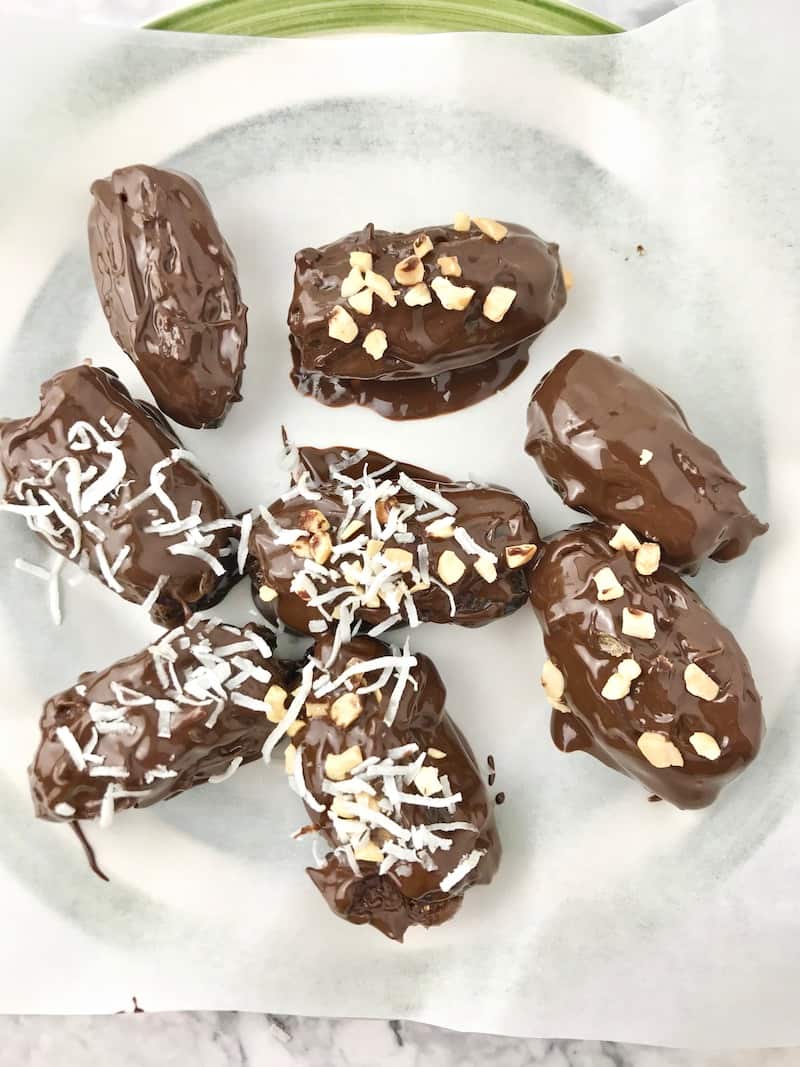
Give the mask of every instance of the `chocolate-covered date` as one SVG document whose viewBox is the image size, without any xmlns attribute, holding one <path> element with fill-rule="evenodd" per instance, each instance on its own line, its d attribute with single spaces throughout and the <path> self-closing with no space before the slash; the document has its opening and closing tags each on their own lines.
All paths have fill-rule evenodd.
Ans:
<svg viewBox="0 0 800 1067">
<path fill-rule="evenodd" d="M 490 799 L 470 747 L 445 711 L 445 687 L 432 662 L 426 656 L 395 652 L 376 639 L 360 637 L 338 648 L 327 635 L 317 642 L 313 654 L 317 665 L 310 661 L 290 705 L 279 692 L 275 699 L 280 725 L 268 744 L 273 745 L 280 731 L 293 734 L 284 758 L 291 787 L 304 800 L 309 819 L 323 842 L 318 867 L 307 870 L 335 914 L 354 924 L 370 924 L 389 937 L 401 941 L 409 925 L 435 926 L 454 916 L 469 886 L 489 883 L 497 868 L 501 852 Z"/>
<path fill-rule="evenodd" d="M 239 400 L 247 337 L 247 307 L 242 303 L 233 254 L 221 234 L 203 190 L 195 180 L 183 174 L 147 166 L 132 166 L 115 170 L 109 178 L 95 181 L 90 190 L 95 200 L 89 216 L 89 240 L 92 268 L 101 304 L 115 340 L 136 364 L 162 410 L 177 422 L 190 427 L 212 427 L 221 424 L 232 402 Z"/>
<path fill-rule="evenodd" d="M 157 410 L 134 399 L 113 372 L 83 364 L 60 373 L 41 386 L 39 412 L 31 416 L 0 423 L 0 466 L 7 480 L 2 510 L 19 513 L 51 547 L 93 574 L 122 598 L 144 606 L 159 624 L 172 625 L 218 602 L 239 577 L 236 552 L 239 523 Z"/>
<path fill-rule="evenodd" d="M 645 539 L 659 542 L 666 562 L 692 573 L 706 556 L 723 562 L 745 553 L 752 539 L 768 529 L 744 506 L 739 495 L 744 487 L 731 475 L 716 452 L 693 434 L 680 408 L 671 398 L 636 375 L 621 362 L 586 350 L 572 350 L 536 386 L 529 407 L 526 449 L 568 505 L 608 523 L 624 523 Z"/>
<path fill-rule="evenodd" d="M 741 772 L 757 755 L 764 727 L 760 699 L 745 656 L 731 632 L 720 623 L 695 592 L 672 571 L 660 564 L 657 544 L 639 542 L 630 529 L 588 524 L 560 533 L 542 545 L 531 579 L 531 600 L 543 628 L 548 659 L 542 673 L 542 685 L 552 708 L 551 731 L 555 744 L 564 751 L 584 750 L 616 770 L 640 780 L 648 791 L 682 808 L 700 808 L 713 802 L 722 787 Z"/>
</svg>

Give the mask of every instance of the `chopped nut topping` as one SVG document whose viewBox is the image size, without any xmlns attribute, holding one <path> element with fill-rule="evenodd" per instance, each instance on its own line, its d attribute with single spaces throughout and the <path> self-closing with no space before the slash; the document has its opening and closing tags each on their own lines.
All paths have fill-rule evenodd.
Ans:
<svg viewBox="0 0 800 1067">
<path fill-rule="evenodd" d="M 330 522 L 320 509 L 310 508 L 303 511 L 300 515 L 300 525 L 306 531 L 313 534 L 315 533 L 326 532 L 330 530 Z"/>
<path fill-rule="evenodd" d="M 457 256 L 442 256 L 437 259 L 437 265 L 442 275 L 450 277 L 462 277 L 462 270 Z"/>
<path fill-rule="evenodd" d="M 497 572 L 495 564 L 489 559 L 485 557 L 480 557 L 473 564 L 475 571 L 488 583 L 494 583 L 497 579 Z"/>
<path fill-rule="evenodd" d="M 375 505 L 376 516 L 381 525 L 386 525 L 389 520 L 391 510 L 398 506 L 398 502 L 396 497 L 389 497 L 391 498 L 378 500 Z"/>
<path fill-rule="evenodd" d="M 455 216 L 453 227 L 457 232 L 468 232 L 471 227 L 471 220 L 469 214 L 462 212 L 457 212 Z"/>
<path fill-rule="evenodd" d="M 687 691 L 702 700 L 709 701 L 715 700 L 719 693 L 719 685 L 704 671 L 696 663 L 691 663 L 684 669 L 684 680 Z"/>
<path fill-rule="evenodd" d="M 527 543 L 505 547 L 505 556 L 507 564 L 512 570 L 526 565 L 532 560 L 538 549 L 538 545 Z"/>
<path fill-rule="evenodd" d="M 612 656 L 617 657 L 629 656 L 632 651 L 631 647 L 617 639 L 614 635 L 600 632 L 597 636 L 598 644 L 602 650 Z"/>
<path fill-rule="evenodd" d="M 427 234 L 420 234 L 413 243 L 414 252 L 421 260 L 426 255 L 433 250 L 433 244 L 430 238 Z"/>
<path fill-rule="evenodd" d="M 439 749 L 431 747 L 427 749 L 427 753 L 431 758 L 436 759 L 441 759 L 446 758 L 447 754 L 443 751 Z"/>
<path fill-rule="evenodd" d="M 394 271 L 394 276 L 398 284 L 412 286 L 422 281 L 424 276 L 424 266 L 418 255 L 410 255 L 396 264 Z"/>
<path fill-rule="evenodd" d="M 431 766 L 423 766 L 416 775 L 413 781 L 419 792 L 425 796 L 432 796 L 442 791 L 438 770 Z"/>
<path fill-rule="evenodd" d="M 333 781 L 343 781 L 352 768 L 364 761 L 359 745 L 354 745 L 339 754 L 330 753 L 325 757 L 324 772 L 326 777 Z"/>
<path fill-rule="evenodd" d="M 319 533 L 313 535 L 310 540 L 312 556 L 316 563 L 323 565 L 330 559 L 332 552 L 332 541 L 329 533 Z"/>
<path fill-rule="evenodd" d="M 296 746 L 290 743 L 285 750 L 284 760 L 285 770 L 287 774 L 291 775 L 294 770 L 294 764 L 296 753 Z"/>
<path fill-rule="evenodd" d="M 360 587 L 363 579 L 363 565 L 358 562 L 344 560 L 340 565 L 340 571 L 346 582 L 350 585 Z"/>
<path fill-rule="evenodd" d="M 571 271 L 565 268 L 562 269 L 562 274 L 564 281 L 565 289 L 569 291 L 573 287 L 574 283 L 573 275 Z"/>
<path fill-rule="evenodd" d="M 383 549 L 384 542 L 376 539 L 370 539 L 367 545 L 366 552 L 367 558 L 372 558 Z"/>
<path fill-rule="evenodd" d="M 289 724 L 286 731 L 288 737 L 293 738 L 306 728 L 306 722 L 299 720 L 295 720 Z"/>
<path fill-rule="evenodd" d="M 355 794 L 355 799 L 357 803 L 363 804 L 375 811 L 379 810 L 379 804 L 376 797 L 363 792 Z"/>
<path fill-rule="evenodd" d="M 340 529 L 338 536 L 339 542 L 345 542 L 354 534 L 364 528 L 364 522 L 357 519 L 352 519 L 344 529 Z"/>
<path fill-rule="evenodd" d="M 428 537 L 435 540 L 443 540 L 452 538 L 454 533 L 454 519 L 450 516 L 446 516 L 430 522 L 425 529 Z"/>
<path fill-rule="evenodd" d="M 564 676 L 560 669 L 549 659 L 544 662 L 541 674 L 541 684 L 549 702 L 560 701 L 565 691 L 565 681 Z"/>
<path fill-rule="evenodd" d="M 639 462 L 642 466 L 646 465 L 653 459 L 654 453 L 647 448 L 641 450 Z"/>
<path fill-rule="evenodd" d="M 502 241 L 508 235 L 508 229 L 502 224 L 495 220 L 479 217 L 473 217 L 472 220 L 482 233 L 496 242 Z"/>
<path fill-rule="evenodd" d="M 352 267 L 350 271 L 341 283 L 341 295 L 346 298 L 350 297 L 364 289 L 366 283 L 363 274 L 359 269 Z"/>
<path fill-rule="evenodd" d="M 305 714 L 309 719 L 326 717 L 328 715 L 329 707 L 328 703 L 321 702 L 307 701 L 305 705 Z"/>
<path fill-rule="evenodd" d="M 364 315 L 369 315 L 372 313 L 373 297 L 373 291 L 369 289 L 364 289 L 359 292 L 349 297 L 348 298 L 348 304 L 358 313 Z"/>
<path fill-rule="evenodd" d="M 361 699 L 356 693 L 348 692 L 338 697 L 331 706 L 330 716 L 335 725 L 345 729 L 361 715 L 363 708 Z"/>
<path fill-rule="evenodd" d="M 620 661 L 617 667 L 617 672 L 630 681 L 636 680 L 642 673 L 642 668 L 633 658 L 627 658 Z"/>
<path fill-rule="evenodd" d="M 695 732 L 690 736 L 689 741 L 697 754 L 706 759 L 713 761 L 718 759 L 721 754 L 720 746 L 713 736 L 705 732 Z"/>
<path fill-rule="evenodd" d="M 637 741 L 637 746 L 649 763 L 659 769 L 684 766 L 683 758 L 679 750 L 667 737 L 660 733 L 652 731 L 646 731 L 640 735 Z"/>
<path fill-rule="evenodd" d="M 465 310 L 475 293 L 474 289 L 467 286 L 457 286 L 444 277 L 438 276 L 431 281 L 431 286 L 443 307 L 448 310 Z"/>
<path fill-rule="evenodd" d="M 335 794 L 330 807 L 332 814 L 340 818 L 347 819 L 356 819 L 357 813 L 354 807 L 354 802 L 347 794 Z"/>
<path fill-rule="evenodd" d="M 353 850 L 356 860 L 366 862 L 379 863 L 384 859 L 384 854 L 377 844 L 370 839 L 367 843 L 361 845 Z"/>
<path fill-rule="evenodd" d="M 501 322 L 510 308 L 516 297 L 516 290 L 496 285 L 491 288 L 484 301 L 483 308 L 483 316 L 496 323 Z"/>
<path fill-rule="evenodd" d="M 404 296 L 404 302 L 408 307 L 425 306 L 431 303 L 432 299 L 429 288 L 424 282 L 420 282 L 407 290 Z"/>
<path fill-rule="evenodd" d="M 328 332 L 329 336 L 344 343 L 352 343 L 358 335 L 358 327 L 355 321 L 346 309 L 340 305 L 336 305 L 330 313 L 328 323 Z"/>
<path fill-rule="evenodd" d="M 657 571 L 660 565 L 661 553 L 660 547 L 657 543 L 646 542 L 637 550 L 635 560 L 635 568 L 639 574 L 647 576 L 651 575 Z"/>
<path fill-rule="evenodd" d="M 267 691 L 264 700 L 267 707 L 266 715 L 268 720 L 273 723 L 278 723 L 283 719 L 286 713 L 285 703 L 288 697 L 287 691 L 283 688 L 277 685 L 271 685 Z"/>
<path fill-rule="evenodd" d="M 461 579 L 466 570 L 466 566 L 458 556 L 452 550 L 447 550 L 440 556 L 437 567 L 437 572 L 444 583 L 449 586 L 454 584 Z"/>
<path fill-rule="evenodd" d="M 609 700 L 616 700 L 625 698 L 630 693 L 631 680 L 621 673 L 616 670 L 607 680 L 601 691 L 602 697 Z"/>
<path fill-rule="evenodd" d="M 394 307 L 397 303 L 394 291 L 388 279 L 372 270 L 368 270 L 365 275 L 366 284 L 368 288 L 378 295 L 383 302 L 389 306 Z"/>
<path fill-rule="evenodd" d="M 259 587 L 258 594 L 261 601 L 268 603 L 275 599 L 278 595 L 277 591 L 268 585 L 264 584 Z"/>
<path fill-rule="evenodd" d="M 390 548 L 385 550 L 384 555 L 387 560 L 397 566 L 402 573 L 410 572 L 413 568 L 414 564 L 414 555 L 410 551 L 400 548 Z"/>
<path fill-rule="evenodd" d="M 365 336 L 362 346 L 367 353 L 376 361 L 382 358 L 387 348 L 387 337 L 385 332 L 380 329 L 373 329 Z"/>
<path fill-rule="evenodd" d="M 355 250 L 350 252 L 349 257 L 350 266 L 364 272 L 373 268 L 373 257 L 371 253 L 364 251 Z"/>
<path fill-rule="evenodd" d="M 614 535 L 609 541 L 609 546 L 618 551 L 622 550 L 632 552 L 637 551 L 642 544 L 634 532 L 626 524 L 620 524 L 617 529 Z"/>
<path fill-rule="evenodd" d="M 622 632 L 626 635 L 644 639 L 653 639 L 656 633 L 654 617 L 651 613 L 640 609 L 630 609 L 624 606 L 622 616 Z"/>
<path fill-rule="evenodd" d="M 591 577 L 597 588 L 597 596 L 599 601 L 610 601 L 624 596 L 624 590 L 613 571 L 610 567 L 604 567 Z"/>
</svg>

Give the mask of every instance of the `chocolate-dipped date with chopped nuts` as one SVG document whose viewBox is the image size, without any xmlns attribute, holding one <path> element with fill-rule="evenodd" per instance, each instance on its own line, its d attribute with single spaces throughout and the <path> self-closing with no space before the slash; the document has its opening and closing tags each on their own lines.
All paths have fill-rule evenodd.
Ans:
<svg viewBox="0 0 800 1067">
<path fill-rule="evenodd" d="M 379 631 L 400 623 L 416 626 L 425 621 L 478 626 L 511 613 L 523 605 L 528 596 L 528 566 L 536 552 L 539 534 L 524 501 L 506 489 L 457 482 L 366 450 L 355 451 L 337 447 L 327 449 L 299 448 L 291 489 L 254 519 L 249 538 L 249 567 L 255 605 L 271 620 L 279 619 L 294 631 L 315 634 L 359 618 Z"/>
<path fill-rule="evenodd" d="M 241 399 L 240 389 L 247 338 L 247 309 L 241 300 L 234 256 L 220 232 L 201 186 L 185 174 L 141 165 L 116 169 L 109 178 L 97 180 L 90 187 L 94 199 L 88 226 L 91 262 L 98 293 L 114 339 L 136 364 L 162 411 L 180 424 L 194 428 L 219 426 L 232 403 Z"/>
<path fill-rule="evenodd" d="M 39 413 L 0 423 L 0 466 L 7 480 L 1 509 L 23 515 L 29 526 L 55 550 L 93 574 L 126 600 L 142 605 L 160 625 L 175 625 L 196 611 L 215 605 L 238 579 L 237 550 L 240 524 L 157 410 L 134 399 L 112 371 L 83 364 L 58 374 L 41 386 Z"/>
<path fill-rule="evenodd" d="M 307 871 L 333 912 L 353 924 L 370 924 L 389 937 L 401 941 L 409 925 L 434 926 L 455 915 L 469 886 L 490 882 L 502 855 L 491 802 L 470 746 L 445 711 L 446 689 L 433 663 L 423 655 L 394 651 L 374 638 L 358 637 L 342 645 L 328 634 L 318 641 L 293 697 L 275 690 L 271 714 L 279 722 L 264 751 L 272 749 L 283 733 L 293 735 L 284 757 L 291 787 L 303 799 L 313 828 L 320 834 L 315 844 L 319 866 Z"/>
<path fill-rule="evenodd" d="M 433 411 L 414 412 L 416 392 L 412 383 L 493 360 L 531 342 L 565 305 L 566 291 L 556 244 L 547 243 L 523 226 L 461 216 L 454 226 L 435 226 L 402 234 L 376 230 L 372 224 L 322 248 L 307 248 L 296 254 L 295 289 L 288 319 L 295 365 L 295 385 L 329 403 L 341 403 L 344 394 L 369 382 L 397 382 L 397 416 L 416 418 Z M 341 383 L 341 395 L 334 389 L 313 390 L 313 378 Z M 385 387 L 375 399 L 375 408 L 385 415 Z M 442 411 L 448 409 L 443 387 L 439 396 Z M 401 383 L 410 383 L 407 397 Z"/>
<path fill-rule="evenodd" d="M 542 671 L 541 684 L 552 708 L 551 733 L 556 746 L 563 751 L 584 750 L 611 767 L 641 781 L 650 792 L 682 808 L 700 808 L 713 802 L 720 790 L 756 757 L 764 730 L 761 703 L 747 659 L 733 636 L 676 573 L 661 565 L 658 544 L 640 541 L 629 528 L 586 524 L 555 535 L 541 547 L 531 578 L 531 601 L 541 623 L 548 658 Z"/>
<path fill-rule="evenodd" d="M 694 435 L 677 403 L 618 361 L 587 350 L 572 350 L 542 379 L 532 396 L 528 412 L 528 434 L 525 448 L 567 505 L 608 523 L 625 523 L 645 540 L 658 541 L 666 562 L 689 573 L 695 571 L 706 556 L 722 562 L 743 555 L 753 538 L 768 530 L 744 505 L 739 496 L 744 487 L 733 477 L 714 450 Z"/>
<path fill-rule="evenodd" d="M 75 685 L 47 700 L 41 720 L 41 740 L 29 773 L 36 814 L 41 818 L 65 821 L 99 818 L 102 825 L 109 825 L 115 810 L 146 806 L 174 796 L 198 784 L 223 782 L 243 764 L 258 758 L 274 724 L 268 717 L 264 696 L 272 686 L 293 687 L 285 666 L 274 659 L 268 632 L 251 624 L 242 628 L 194 617 L 184 625 L 165 634 L 153 646 L 99 671 L 82 673 Z"/>
</svg>

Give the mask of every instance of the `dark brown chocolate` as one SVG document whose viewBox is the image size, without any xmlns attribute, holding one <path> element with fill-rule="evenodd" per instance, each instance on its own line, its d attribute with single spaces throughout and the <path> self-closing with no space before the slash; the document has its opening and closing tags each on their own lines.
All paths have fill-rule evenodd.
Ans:
<svg viewBox="0 0 800 1067">
<path fill-rule="evenodd" d="M 297 633 L 317 633 L 336 626 L 342 610 L 369 625 L 434 622 L 476 627 L 511 613 L 524 604 L 528 594 L 527 570 L 540 538 L 526 504 L 507 489 L 454 482 L 443 476 L 370 452 L 335 447 L 327 449 L 301 448 L 297 453 L 293 488 L 254 521 L 249 542 L 249 566 L 255 604 L 269 620 L 279 619 Z"/>
<path fill-rule="evenodd" d="M 109 178 L 95 181 L 90 189 L 94 200 L 88 224 L 91 261 L 97 289 L 114 338 L 136 364 L 161 409 L 174 420 L 188 427 L 212 427 L 221 424 L 232 402 L 239 400 L 247 336 L 247 309 L 241 300 L 234 256 L 220 232 L 201 186 L 188 175 L 147 166 L 131 166 L 115 170 Z"/>
<path fill-rule="evenodd" d="M 153 646 L 99 671 L 83 673 L 75 685 L 47 700 L 41 720 L 41 741 L 29 773 L 36 814 L 41 818 L 64 821 L 99 818 L 104 826 L 111 821 L 115 810 L 148 806 L 206 782 L 217 783 L 232 775 L 241 764 L 257 759 L 274 725 L 268 718 L 264 697 L 270 685 L 290 685 L 285 667 L 273 658 L 268 632 L 252 625 L 241 628 L 196 618 L 164 635 Z"/>
<path fill-rule="evenodd" d="M 529 345 L 565 305 L 566 291 L 556 244 L 548 244 L 521 225 L 480 222 L 500 227 L 493 239 L 465 220 L 466 229 L 437 226 L 404 234 L 375 230 L 373 224 L 319 249 L 309 248 L 297 253 L 294 294 L 289 319 L 294 368 L 292 377 L 297 389 L 331 405 L 360 402 L 391 418 L 416 418 L 465 407 L 512 380 L 525 363 L 518 350 Z M 371 346 L 369 339 L 385 342 L 385 350 Z M 357 258 L 360 253 L 371 257 L 371 267 Z M 495 302 L 505 296 L 511 301 L 509 307 Z"/>
<path fill-rule="evenodd" d="M 454 916 L 468 887 L 491 881 L 502 855 L 491 803 L 471 748 L 445 711 L 446 689 L 433 663 L 424 655 L 394 651 L 378 640 L 361 636 L 338 648 L 331 637 L 318 640 L 299 687 L 268 744 L 275 744 L 279 731 L 294 735 L 285 757 L 290 783 L 304 801 L 312 826 L 319 831 L 323 846 L 319 867 L 307 871 L 335 914 L 355 924 L 370 924 L 389 937 L 401 941 L 409 925 L 435 926 Z"/>
<path fill-rule="evenodd" d="M 700 808 L 713 802 L 722 787 L 736 776 L 757 756 L 764 728 L 760 699 L 746 657 L 734 638 L 693 591 L 672 570 L 659 565 L 654 545 L 638 549 L 623 528 L 623 537 L 629 548 L 611 546 L 621 541 L 615 529 L 591 523 L 557 534 L 541 548 L 531 578 L 531 600 L 542 626 L 548 659 L 541 681 L 552 707 L 551 733 L 561 751 L 584 750 L 611 767 L 641 781 L 646 790 L 682 808 Z"/>
<path fill-rule="evenodd" d="M 160 414 L 149 405 L 136 401 L 112 371 L 83 364 L 60 373 L 41 386 L 39 413 L 0 424 L 0 464 L 7 481 L 2 509 L 24 515 L 30 527 L 57 551 L 96 576 L 125 599 L 145 606 L 157 623 L 171 626 L 218 602 L 238 579 L 237 549 L 240 524 Z"/>
<path fill-rule="evenodd" d="M 609 523 L 624 523 L 646 540 L 658 542 L 667 563 L 689 572 L 695 571 L 706 556 L 724 562 L 744 554 L 753 538 L 768 530 L 745 506 L 738 495 L 745 487 L 732 476 L 716 452 L 693 434 L 680 408 L 671 398 L 636 375 L 621 362 L 586 350 L 572 350 L 536 386 L 529 407 L 526 449 L 567 505 Z"/>
</svg>

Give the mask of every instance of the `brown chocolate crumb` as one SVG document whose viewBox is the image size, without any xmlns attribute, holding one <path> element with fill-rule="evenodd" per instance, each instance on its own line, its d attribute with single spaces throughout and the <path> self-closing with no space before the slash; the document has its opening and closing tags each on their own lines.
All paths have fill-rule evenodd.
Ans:
<svg viewBox="0 0 800 1067">
<path fill-rule="evenodd" d="M 656 802 L 660 802 L 662 799 L 659 795 L 651 794 L 648 798 L 648 802 L 654 803 Z"/>
<path fill-rule="evenodd" d="M 636 251 L 639 256 L 643 256 L 647 253 L 645 247 L 641 244 L 637 244 Z"/>
<path fill-rule="evenodd" d="M 503 804 L 506 799 L 506 794 L 503 792 L 499 792 L 495 797 L 495 802 L 498 806 Z"/>
</svg>

